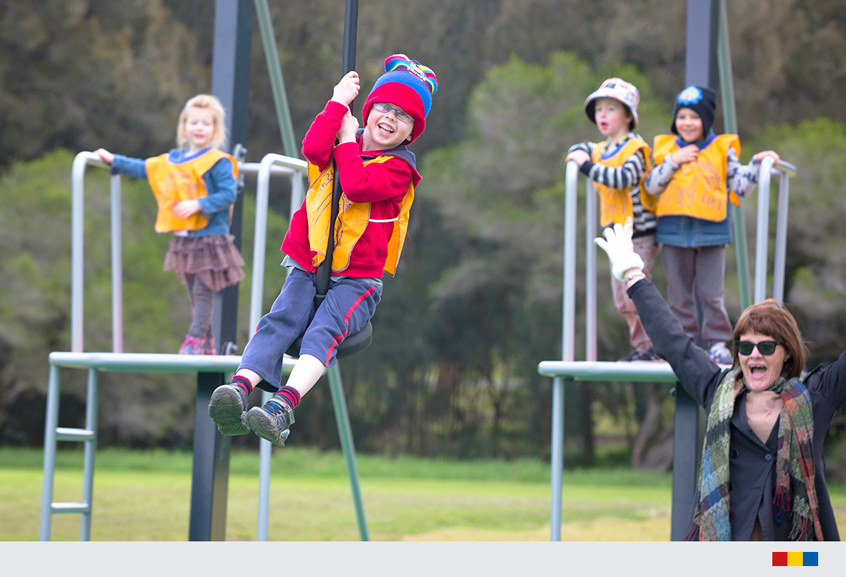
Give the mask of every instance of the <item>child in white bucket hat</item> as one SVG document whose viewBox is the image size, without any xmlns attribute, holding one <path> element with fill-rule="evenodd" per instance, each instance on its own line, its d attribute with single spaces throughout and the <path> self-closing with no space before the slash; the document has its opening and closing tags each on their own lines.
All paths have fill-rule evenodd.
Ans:
<svg viewBox="0 0 846 577">
<path fill-rule="evenodd" d="M 597 127 L 606 140 L 600 143 L 584 142 L 572 146 L 567 153 L 566 162 L 575 161 L 582 173 L 592 180 L 600 200 L 600 224 L 605 228 L 624 223 L 628 217 L 632 217 L 634 224 L 633 240 L 635 253 L 644 261 L 643 273 L 651 280 L 651 270 L 657 257 L 659 247 L 655 235 L 657 223 L 654 211 L 657 199 L 641 190 L 641 182 L 649 168 L 650 146 L 634 131 L 638 123 L 637 109 L 640 98 L 639 91 L 634 85 L 619 78 L 609 78 L 585 100 L 585 110 L 588 117 Z M 626 293 L 624 280 L 618 280 L 612 276 L 611 281 L 615 305 L 619 313 L 626 319 L 632 351 L 621 361 L 659 361 L 633 303 Z"/>
</svg>

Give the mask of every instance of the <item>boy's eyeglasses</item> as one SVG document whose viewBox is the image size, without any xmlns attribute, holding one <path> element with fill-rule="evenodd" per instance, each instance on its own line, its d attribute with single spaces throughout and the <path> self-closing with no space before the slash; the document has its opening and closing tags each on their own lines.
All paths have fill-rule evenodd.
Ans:
<svg viewBox="0 0 846 577">
<path fill-rule="evenodd" d="M 373 103 L 373 108 L 382 113 L 386 113 L 392 110 L 395 112 L 396 117 L 398 120 L 407 124 L 413 124 L 414 120 L 411 116 L 399 108 L 386 103 Z"/>
<path fill-rule="evenodd" d="M 772 340 L 766 340 L 756 343 L 758 344 L 748 341 L 736 341 L 735 344 L 738 353 L 745 356 L 751 355 L 757 345 L 758 350 L 762 355 L 767 356 L 772 355 L 775 351 L 779 343 Z"/>
</svg>

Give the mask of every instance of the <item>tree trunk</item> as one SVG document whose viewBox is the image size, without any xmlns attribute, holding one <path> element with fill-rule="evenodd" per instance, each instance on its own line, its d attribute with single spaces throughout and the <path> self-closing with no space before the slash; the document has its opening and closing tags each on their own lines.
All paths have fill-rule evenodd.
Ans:
<svg viewBox="0 0 846 577">
<path fill-rule="evenodd" d="M 652 383 L 645 383 L 643 387 L 646 405 L 645 413 L 632 447 L 631 461 L 633 468 L 642 468 L 644 457 L 646 450 L 659 427 L 660 423 L 660 403 L 656 389 L 656 385 Z"/>
</svg>

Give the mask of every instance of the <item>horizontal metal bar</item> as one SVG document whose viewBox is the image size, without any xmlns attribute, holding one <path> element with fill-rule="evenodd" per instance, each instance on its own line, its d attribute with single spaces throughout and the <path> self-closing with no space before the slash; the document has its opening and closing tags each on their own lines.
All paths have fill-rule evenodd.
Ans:
<svg viewBox="0 0 846 577">
<path fill-rule="evenodd" d="M 56 437 L 57 441 L 83 441 L 92 440 L 96 437 L 94 431 L 85 429 L 69 428 L 60 428 L 55 429 L 57 433 Z"/>
<path fill-rule="evenodd" d="M 773 167 L 773 170 L 777 170 L 785 173 L 792 177 L 796 175 L 796 166 L 786 161 L 780 159 L 778 166 Z"/>
<path fill-rule="evenodd" d="M 581 381 L 609 381 L 632 382 L 677 382 L 678 380 L 670 365 L 664 362 L 623 362 L 553 361 L 541 361 L 538 365 L 539 374 L 550 377 L 567 377 Z"/>
<path fill-rule="evenodd" d="M 88 513 L 91 513 L 91 505 L 84 503 L 73 503 L 67 502 L 65 503 L 52 503 L 51 509 L 54 514 Z"/>
<path fill-rule="evenodd" d="M 297 172 L 307 172 L 307 163 L 302 160 L 278 155 L 285 160 L 280 165 L 274 166 L 271 170 L 271 175 L 291 175 Z M 100 168 L 111 169 L 110 165 L 105 163 L 100 157 L 92 152 L 85 151 L 79 153 L 82 162 L 88 165 Z M 238 171 L 250 174 L 257 174 L 262 164 L 251 162 L 240 162 L 238 165 Z"/>
<path fill-rule="evenodd" d="M 270 174 L 275 176 L 282 175 L 287 175 L 289 176 L 301 171 L 291 167 L 283 166 L 275 166 L 270 169 Z M 261 167 L 261 163 L 248 163 L 244 162 L 238 164 L 239 171 L 248 174 L 257 174 Z"/>
<path fill-rule="evenodd" d="M 99 369 L 104 371 L 125 372 L 200 373 L 234 372 L 241 363 L 241 355 L 187 355 L 171 354 L 94 352 L 86 353 L 64 352 L 51 352 L 48 357 L 51 365 L 69 368 Z M 283 375 L 292 368 L 296 359 L 285 357 Z"/>
</svg>

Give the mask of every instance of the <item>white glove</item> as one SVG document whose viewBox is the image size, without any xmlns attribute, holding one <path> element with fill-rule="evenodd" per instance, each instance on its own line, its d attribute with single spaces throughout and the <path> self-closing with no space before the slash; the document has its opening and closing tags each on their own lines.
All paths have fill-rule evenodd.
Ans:
<svg viewBox="0 0 846 577">
<path fill-rule="evenodd" d="M 613 228 L 607 227 L 604 232 L 605 239 L 599 238 L 594 239 L 595 243 L 607 253 L 611 264 L 613 276 L 622 282 L 624 273 L 631 269 L 643 270 L 644 264 L 642 258 L 634 252 L 632 239 L 633 229 L 632 217 L 628 217 L 624 225 L 615 224 Z"/>
</svg>

